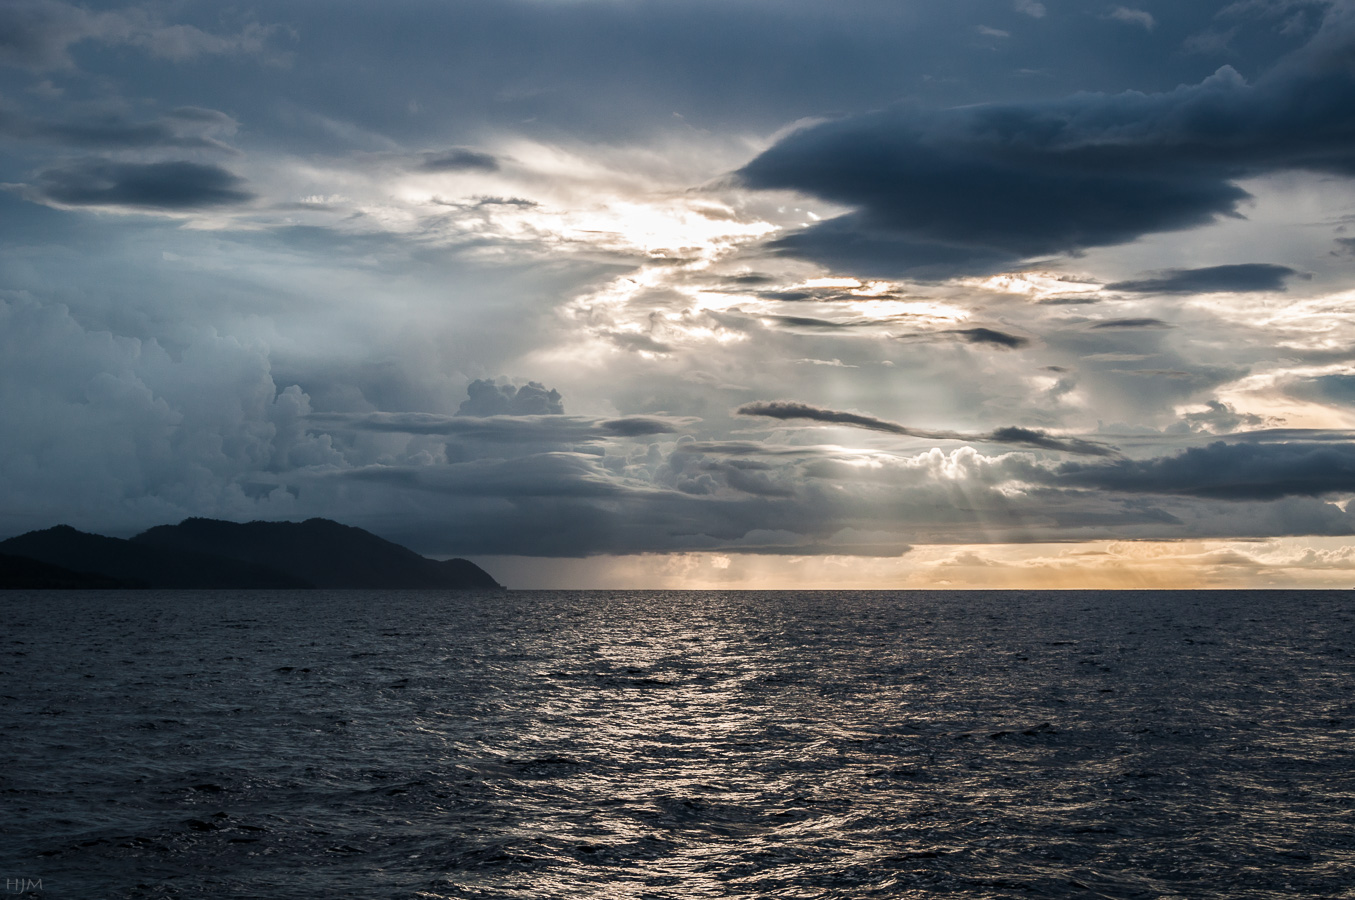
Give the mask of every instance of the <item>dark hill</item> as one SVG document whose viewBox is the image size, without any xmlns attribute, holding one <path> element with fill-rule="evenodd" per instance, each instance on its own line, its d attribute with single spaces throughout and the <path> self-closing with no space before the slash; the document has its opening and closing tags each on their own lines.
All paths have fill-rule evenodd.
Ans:
<svg viewBox="0 0 1355 900">
<path fill-rule="evenodd" d="M 112 578 L 73 571 L 26 557 L 0 554 L 0 589 L 111 589 L 127 587 L 125 583 Z"/>
<path fill-rule="evenodd" d="M 392 588 L 491 589 L 500 587 L 491 576 L 468 560 L 456 559 L 443 562 L 427 559 L 404 547 L 381 538 L 366 531 L 329 520 L 316 518 L 300 522 L 252 522 L 244 524 L 193 517 L 175 526 L 157 526 L 131 539 L 135 545 L 179 552 L 206 553 L 287 573 L 318 588 Z"/>
<path fill-rule="evenodd" d="M 127 587 L 192 589 L 201 588 L 296 588 L 309 586 L 305 581 L 287 573 L 256 564 L 189 550 L 140 544 L 125 540 L 86 533 L 62 524 L 46 530 L 31 532 L 0 543 L 0 553 L 23 557 L 73 572 L 112 579 Z"/>
</svg>

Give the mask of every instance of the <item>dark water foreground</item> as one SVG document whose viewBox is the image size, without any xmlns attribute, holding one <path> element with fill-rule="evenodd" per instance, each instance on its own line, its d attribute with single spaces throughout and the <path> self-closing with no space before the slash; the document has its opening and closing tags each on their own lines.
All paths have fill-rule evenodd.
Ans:
<svg viewBox="0 0 1355 900">
<path fill-rule="evenodd" d="M 43 897 L 461 898 L 1286 897 L 1355 897 L 1355 591 L 1170 593 L 345 593 L 60 593 L 0 595 L 0 881 L 11 894 L 40 880 Z"/>
</svg>

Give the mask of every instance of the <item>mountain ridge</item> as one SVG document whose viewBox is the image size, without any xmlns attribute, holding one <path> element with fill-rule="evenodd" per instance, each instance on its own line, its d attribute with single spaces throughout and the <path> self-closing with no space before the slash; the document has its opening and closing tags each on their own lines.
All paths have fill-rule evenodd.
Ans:
<svg viewBox="0 0 1355 900">
<path fill-rule="evenodd" d="M 173 525 L 156 526 L 126 540 L 81 532 L 65 524 L 0 541 L 0 553 L 60 570 L 46 573 L 49 580 L 72 582 L 94 578 L 131 588 L 214 589 L 502 589 L 493 577 L 467 559 L 434 560 L 359 528 L 316 517 L 299 523 L 258 521 L 240 523 L 194 517 Z M 0 586 L 31 587 L 36 568 L 12 563 L 13 579 L 0 572 Z"/>
</svg>

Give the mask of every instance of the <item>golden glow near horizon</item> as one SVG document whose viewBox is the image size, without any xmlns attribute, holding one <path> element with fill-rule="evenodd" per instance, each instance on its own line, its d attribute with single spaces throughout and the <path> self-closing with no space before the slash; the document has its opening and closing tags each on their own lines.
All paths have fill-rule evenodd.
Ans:
<svg viewBox="0 0 1355 900">
<path fill-rule="evenodd" d="M 591 557 L 577 560 L 502 558 L 520 579 L 511 588 L 725 590 L 1036 590 L 1237 589 L 1260 588 L 1345 589 L 1355 587 L 1355 549 L 1347 539 L 1336 537 L 1288 537 L 1254 541 L 1096 541 L 1077 543 L 942 545 L 918 546 L 898 556 L 755 554 L 704 552 Z"/>
</svg>

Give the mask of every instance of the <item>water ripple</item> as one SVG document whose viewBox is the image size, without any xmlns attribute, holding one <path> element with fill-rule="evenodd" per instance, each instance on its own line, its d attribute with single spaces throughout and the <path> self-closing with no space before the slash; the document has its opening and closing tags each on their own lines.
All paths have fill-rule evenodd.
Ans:
<svg viewBox="0 0 1355 900">
<path fill-rule="evenodd" d="M 1350 592 L 1087 593 L 529 593 L 454 595 L 420 592 L 8 594 L 0 663 L 2 877 L 42 882 L 42 897 L 698 898 L 703 897 L 1355 897 L 1355 743 L 1355 599 Z"/>
</svg>

